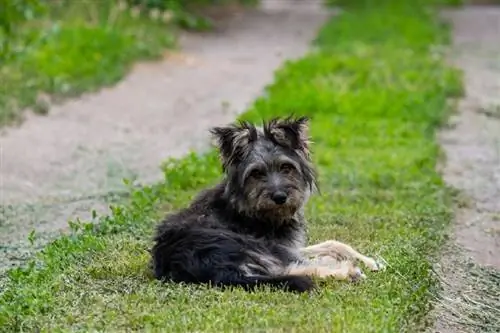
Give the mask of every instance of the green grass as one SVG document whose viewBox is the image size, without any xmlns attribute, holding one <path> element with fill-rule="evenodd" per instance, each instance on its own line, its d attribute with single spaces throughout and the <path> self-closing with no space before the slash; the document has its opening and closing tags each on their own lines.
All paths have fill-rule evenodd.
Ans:
<svg viewBox="0 0 500 333">
<path fill-rule="evenodd" d="M 85 92 L 92 92 L 104 86 L 115 84 L 126 75 L 135 61 L 161 58 L 165 49 L 175 45 L 177 28 L 202 29 L 210 29 L 210 22 L 197 15 L 193 15 L 175 2 L 161 1 L 155 3 L 167 3 L 164 11 L 143 7 L 127 7 L 117 1 L 105 0 L 59 0 L 50 2 L 32 19 L 18 22 L 12 29 L 13 33 L 9 35 L 3 34 L 0 28 L 0 75 L 2 83 L 0 87 L 0 126 L 11 124 L 22 121 L 24 109 L 30 107 L 35 113 L 48 114 L 51 105 L 66 97 L 77 96 Z M 207 1 L 190 1 L 190 7 L 207 5 Z M 4 0 L 8 6 L 16 0 Z M 41 5 L 48 2 L 41 0 Z"/>
<path fill-rule="evenodd" d="M 53 2 L 41 15 L 18 26 L 16 34 L 9 41 L 10 53 L 4 54 L 0 68 L 0 75 L 2 82 L 0 89 L 0 125 L 10 124 L 22 120 L 22 110 L 27 107 L 32 107 L 35 112 L 46 114 L 49 110 L 48 100 L 39 96 L 51 96 L 54 103 L 62 97 L 75 96 L 85 92 L 91 92 L 103 86 L 114 84 L 127 73 L 134 61 L 158 58 L 166 47 L 171 47 L 175 44 L 174 26 L 159 20 L 154 20 L 146 15 L 136 17 L 130 9 L 123 10 L 107 1 L 74 1 L 66 3 Z"/>
<path fill-rule="evenodd" d="M 444 63 L 443 45 L 447 43 L 449 34 L 446 26 L 437 21 L 435 13 L 415 1 L 380 0 L 375 11 L 361 1 L 351 1 L 342 16 L 333 19 L 322 28 L 317 39 L 319 50 L 293 62 L 287 62 L 276 74 L 275 81 L 267 89 L 267 96 L 258 99 L 242 118 L 254 121 L 291 113 L 311 115 L 314 159 L 319 171 L 322 194 L 313 197 L 307 207 L 311 242 L 334 238 L 351 244 L 365 253 L 382 257 L 390 264 L 386 272 L 368 273 L 368 279 L 360 284 L 330 281 L 313 295 L 300 295 L 264 290 L 257 293 L 246 293 L 240 290 L 221 291 L 200 286 L 162 284 L 153 280 L 148 269 L 148 251 L 154 225 L 163 212 L 184 206 L 201 188 L 215 183 L 220 178 L 220 168 L 214 150 L 205 155 L 192 154 L 183 159 L 170 161 L 164 165 L 166 181 L 151 187 L 133 191 L 131 201 L 125 205 L 114 207 L 112 215 L 101 217 L 98 225 L 75 223 L 73 235 L 59 239 L 45 248 L 41 255 L 27 267 L 11 270 L 0 295 L 0 326 L 7 331 L 119 331 L 130 330 L 171 332 L 267 329 L 294 330 L 304 332 L 415 332 L 424 325 L 436 285 L 431 273 L 432 261 L 441 243 L 450 217 L 450 194 L 434 167 L 440 156 L 434 133 L 448 116 L 447 98 L 461 93 L 460 75 Z"/>
</svg>

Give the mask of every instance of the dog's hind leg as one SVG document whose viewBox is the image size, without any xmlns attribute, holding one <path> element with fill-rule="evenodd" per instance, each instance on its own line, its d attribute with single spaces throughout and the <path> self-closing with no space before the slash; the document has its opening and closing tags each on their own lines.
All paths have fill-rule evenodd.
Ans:
<svg viewBox="0 0 500 333">
<path fill-rule="evenodd" d="M 337 241 L 333 240 L 329 240 L 324 242 L 303 248 L 301 249 L 301 253 L 305 256 L 311 256 L 315 257 L 326 256 L 331 256 L 337 258 L 339 257 L 352 258 L 356 259 L 364 263 L 370 270 L 374 271 L 378 271 L 384 269 L 384 265 L 372 258 L 364 255 L 360 253 L 350 246 L 344 243 Z"/>
</svg>

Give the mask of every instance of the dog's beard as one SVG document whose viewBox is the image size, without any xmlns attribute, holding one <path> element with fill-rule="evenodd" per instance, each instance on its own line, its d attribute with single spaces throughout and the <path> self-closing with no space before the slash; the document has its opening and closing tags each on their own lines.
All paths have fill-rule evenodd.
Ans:
<svg viewBox="0 0 500 333">
<path fill-rule="evenodd" d="M 250 204 L 247 202 L 239 207 L 243 208 L 240 211 L 240 212 L 250 217 L 257 218 L 261 220 L 273 223 L 280 224 L 288 220 L 293 219 L 302 206 L 302 202 L 301 198 L 293 197 L 288 198 L 291 202 L 286 204 L 278 205 L 272 202 L 268 199 L 257 199 L 254 205 Z"/>
</svg>

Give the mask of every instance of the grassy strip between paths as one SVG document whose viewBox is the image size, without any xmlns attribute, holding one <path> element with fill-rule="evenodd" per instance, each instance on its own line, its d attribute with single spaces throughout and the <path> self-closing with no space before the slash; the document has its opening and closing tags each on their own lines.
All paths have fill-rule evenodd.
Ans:
<svg viewBox="0 0 500 333">
<path fill-rule="evenodd" d="M 200 189 L 217 181 L 220 176 L 220 168 L 214 151 L 202 156 L 193 154 L 165 165 L 165 182 L 134 192 L 130 204 L 114 208 L 112 216 L 101 217 L 99 225 L 75 224 L 73 235 L 56 240 L 29 267 L 11 270 L 0 295 L 0 328 L 6 331 L 125 331 L 132 330 L 169 332 L 250 330 L 259 329 L 311 332 L 416 332 L 422 326 L 435 286 L 430 270 L 432 260 L 443 238 L 443 232 L 450 219 L 449 194 L 435 168 L 440 153 L 433 134 L 448 114 L 447 98 L 461 93 L 460 76 L 444 64 L 443 45 L 448 42 L 448 30 L 421 1 L 380 0 L 375 8 L 367 1 L 350 1 L 341 16 L 328 22 L 320 32 L 317 41 L 320 50 L 299 60 L 287 63 L 276 74 L 275 82 L 268 87 L 267 97 L 258 99 L 242 118 L 255 121 L 292 112 L 311 116 L 314 157 L 319 170 L 322 195 L 314 196 L 307 208 L 311 242 L 333 238 L 351 243 L 362 251 L 385 258 L 390 266 L 384 273 L 368 273 L 368 280 L 356 285 L 332 281 L 312 296 L 267 291 L 248 293 L 238 290 L 225 292 L 199 287 L 162 284 L 153 280 L 148 270 L 148 252 L 153 225 L 162 212 L 182 206 Z"/>
</svg>

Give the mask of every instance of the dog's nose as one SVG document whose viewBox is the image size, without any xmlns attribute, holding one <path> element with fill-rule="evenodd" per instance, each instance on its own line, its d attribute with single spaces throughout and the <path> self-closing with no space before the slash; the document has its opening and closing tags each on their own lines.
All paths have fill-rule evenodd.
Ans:
<svg viewBox="0 0 500 333">
<path fill-rule="evenodd" d="M 277 191 L 272 194 L 272 199 L 276 204 L 280 204 L 280 205 L 285 203 L 287 198 L 287 194 L 286 193 L 281 191 Z"/>
</svg>

